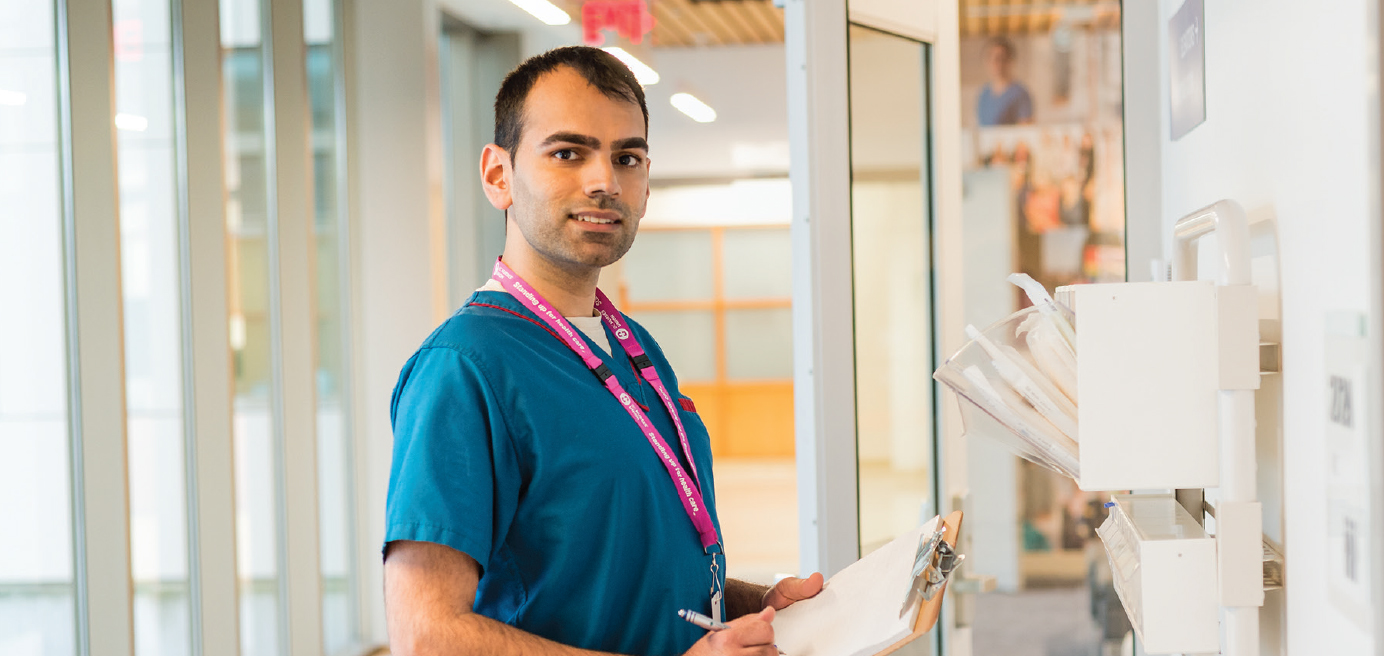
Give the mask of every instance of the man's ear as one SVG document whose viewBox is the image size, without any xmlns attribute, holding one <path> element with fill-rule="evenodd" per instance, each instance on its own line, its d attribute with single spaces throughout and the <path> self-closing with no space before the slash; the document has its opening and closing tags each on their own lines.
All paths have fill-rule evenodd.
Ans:
<svg viewBox="0 0 1384 656">
<path fill-rule="evenodd" d="M 492 206 L 500 210 L 506 210 L 513 204 L 512 193 L 512 161 L 508 152 L 494 143 L 485 146 L 481 155 L 480 164 L 480 175 L 484 192 Z"/>
</svg>

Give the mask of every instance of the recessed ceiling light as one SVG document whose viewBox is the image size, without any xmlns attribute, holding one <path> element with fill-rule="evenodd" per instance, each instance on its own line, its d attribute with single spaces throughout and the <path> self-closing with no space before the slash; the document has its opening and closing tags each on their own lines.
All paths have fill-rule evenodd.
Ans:
<svg viewBox="0 0 1384 656">
<path fill-rule="evenodd" d="M 603 49 L 624 63 L 630 68 L 639 83 L 646 86 L 657 83 L 660 79 L 659 75 L 650 67 L 620 47 L 607 47 Z"/>
<path fill-rule="evenodd" d="M 567 24 L 571 23 L 571 17 L 563 10 L 547 0 L 509 0 L 515 5 L 534 16 L 546 24 L 554 26 Z"/>
<path fill-rule="evenodd" d="M 144 117 L 130 114 L 116 114 L 114 121 L 115 125 L 118 129 L 132 131 L 145 131 L 148 126 L 148 119 Z"/>
<path fill-rule="evenodd" d="M 701 123 L 713 122 L 717 115 L 713 108 L 691 94 L 684 92 L 672 94 L 670 102 L 674 107 L 694 120 Z"/>
</svg>

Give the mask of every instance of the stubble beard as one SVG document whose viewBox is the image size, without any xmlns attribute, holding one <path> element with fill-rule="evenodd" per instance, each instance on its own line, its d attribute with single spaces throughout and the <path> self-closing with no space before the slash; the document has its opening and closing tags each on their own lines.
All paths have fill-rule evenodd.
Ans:
<svg viewBox="0 0 1384 656">
<path fill-rule="evenodd" d="M 533 249 L 556 267 L 577 275 L 598 270 L 619 260 L 630 250 L 637 234 L 637 222 L 634 211 L 627 204 L 609 197 L 602 197 L 589 205 L 573 207 L 564 207 L 554 204 L 545 204 L 534 216 L 515 212 L 515 222 L 524 238 Z M 569 224 L 573 213 L 591 209 L 597 209 L 616 212 L 621 216 L 620 231 L 608 233 L 581 230 L 574 235 Z M 599 245 L 595 249 L 589 245 Z"/>
</svg>

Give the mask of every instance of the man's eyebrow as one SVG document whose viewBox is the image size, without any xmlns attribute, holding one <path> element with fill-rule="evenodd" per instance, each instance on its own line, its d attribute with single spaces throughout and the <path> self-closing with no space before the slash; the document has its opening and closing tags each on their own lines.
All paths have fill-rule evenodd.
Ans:
<svg viewBox="0 0 1384 656">
<path fill-rule="evenodd" d="M 557 143 L 569 143 L 593 149 L 599 149 L 601 145 L 600 140 L 594 137 L 577 133 L 569 132 L 557 132 L 548 136 L 539 146 L 541 148 Z"/>
<path fill-rule="evenodd" d="M 641 149 L 645 151 L 649 150 L 648 144 L 645 138 L 641 137 L 632 137 L 615 141 L 612 150 L 622 150 Z"/>
</svg>

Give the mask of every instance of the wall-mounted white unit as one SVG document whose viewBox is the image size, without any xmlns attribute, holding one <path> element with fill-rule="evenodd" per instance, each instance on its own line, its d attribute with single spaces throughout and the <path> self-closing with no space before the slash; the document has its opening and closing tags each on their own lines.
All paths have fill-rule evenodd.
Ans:
<svg viewBox="0 0 1384 656">
<path fill-rule="evenodd" d="M 1262 506 L 1256 499 L 1255 390 L 1259 389 L 1258 291 L 1251 281 L 1248 222 L 1242 207 L 1225 199 L 1183 217 L 1174 225 L 1174 281 L 1067 287 L 1061 296 L 1076 313 L 1080 486 L 1087 490 L 1217 488 L 1215 537 L 1209 538 L 1198 521 L 1170 496 L 1144 500 L 1129 495 L 1117 499 L 1106 544 L 1125 542 L 1123 563 L 1112 554 L 1112 566 L 1124 575 L 1120 596 L 1149 653 L 1218 652 L 1227 656 L 1259 655 L 1259 611 L 1264 602 Z M 1197 244 L 1201 237 L 1216 235 L 1214 283 L 1196 278 Z"/>
<path fill-rule="evenodd" d="M 1201 501 L 1189 501 L 1190 514 L 1172 495 L 1117 495 L 1110 519 L 1100 530 L 1115 571 L 1117 590 L 1149 653 L 1220 653 L 1226 656 L 1259 656 L 1259 610 L 1264 601 L 1263 507 L 1256 499 L 1255 391 L 1260 387 L 1258 291 L 1250 279 L 1247 220 L 1240 205 L 1226 199 L 1188 215 L 1174 226 L 1174 281 L 1069 286 L 1058 289 L 1056 307 L 1044 295 L 1029 289 L 1034 305 L 971 335 L 975 339 L 951 357 L 934 376 L 957 392 L 967 433 L 994 437 L 1020 456 L 1074 478 L 1084 491 L 1216 489 L 1214 538 L 1203 530 Z M 1061 334 L 1067 314 L 1060 304 L 1071 310 L 1074 338 L 1063 335 L 1075 364 L 1065 365 L 1059 349 L 1022 351 L 1016 338 L 1049 320 Z M 1215 281 L 1196 279 L 1197 240 L 1213 233 L 1217 238 Z M 1056 402 L 1059 395 L 1076 402 L 1070 407 Z M 1045 390 L 1044 379 L 1061 391 Z"/>
<path fill-rule="evenodd" d="M 1108 519 L 1098 530 L 1110 559 L 1115 588 L 1146 653 L 1154 654 L 1219 652 L 1216 541 L 1171 495 L 1155 495 L 1113 495 Z"/>
<path fill-rule="evenodd" d="M 1218 389 L 1258 388 L 1258 341 L 1254 287 L 1220 287 L 1210 282 L 1083 284 L 1059 289 L 1057 297 L 1075 312 L 1078 360 L 1078 424 L 1080 428 L 1080 488 L 1090 491 L 1216 487 L 1219 479 Z"/>
</svg>

